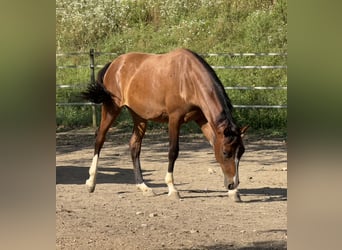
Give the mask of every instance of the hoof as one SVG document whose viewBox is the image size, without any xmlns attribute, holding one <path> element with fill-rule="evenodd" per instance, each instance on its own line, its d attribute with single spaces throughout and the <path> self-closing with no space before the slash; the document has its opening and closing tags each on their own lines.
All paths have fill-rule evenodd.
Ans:
<svg viewBox="0 0 342 250">
<path fill-rule="evenodd" d="M 175 200 L 181 199 L 181 198 L 178 191 L 176 192 L 172 192 L 167 195 L 172 199 L 176 199 Z"/>
<path fill-rule="evenodd" d="M 152 189 L 153 188 L 149 188 L 145 183 L 139 183 L 141 184 L 136 184 L 136 187 L 137 189 L 142 191 L 143 192 L 143 196 L 151 197 L 152 196 L 156 196 L 156 195 Z"/>
<path fill-rule="evenodd" d="M 229 190 L 228 193 L 228 197 L 234 201 L 235 202 L 242 202 L 240 195 L 241 194 L 237 191 L 239 190 L 234 189 L 236 190 Z"/>
<path fill-rule="evenodd" d="M 150 188 L 149 189 L 143 190 L 143 196 L 150 197 L 156 196 L 155 192 Z"/>
<path fill-rule="evenodd" d="M 87 189 L 89 193 L 93 193 L 95 189 L 95 186 L 87 186 Z"/>
<path fill-rule="evenodd" d="M 95 185 L 91 185 L 89 182 L 89 180 L 87 180 L 86 183 L 87 188 L 89 193 L 93 193 L 95 189 Z"/>
</svg>

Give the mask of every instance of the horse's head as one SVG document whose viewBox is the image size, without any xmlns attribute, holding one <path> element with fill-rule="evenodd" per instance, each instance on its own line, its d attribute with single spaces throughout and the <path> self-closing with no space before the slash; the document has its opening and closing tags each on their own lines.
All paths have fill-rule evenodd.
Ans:
<svg viewBox="0 0 342 250">
<path fill-rule="evenodd" d="M 215 156 L 217 160 L 220 164 L 227 181 L 228 181 L 227 186 L 230 191 L 237 188 L 239 184 L 239 161 L 245 150 L 242 139 L 245 133 L 248 128 L 248 125 L 240 129 L 231 130 L 230 128 L 226 127 L 221 127 L 218 131 L 214 147 L 215 151 Z"/>
</svg>

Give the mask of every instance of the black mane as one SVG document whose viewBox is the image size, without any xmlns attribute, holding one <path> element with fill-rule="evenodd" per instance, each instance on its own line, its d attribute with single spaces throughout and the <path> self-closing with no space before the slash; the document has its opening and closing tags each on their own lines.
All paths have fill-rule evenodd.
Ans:
<svg viewBox="0 0 342 250">
<path fill-rule="evenodd" d="M 212 68 L 201 56 L 194 52 L 190 50 L 187 50 L 194 55 L 205 68 L 210 75 L 216 87 L 215 90 L 216 90 L 220 100 L 222 106 L 224 110 L 216 122 L 219 124 L 222 123 L 227 120 L 230 123 L 232 131 L 236 131 L 237 128 L 235 124 L 234 120 L 232 116 L 233 106 L 230 99 L 227 94 L 222 83 L 218 77 L 216 73 Z"/>
</svg>

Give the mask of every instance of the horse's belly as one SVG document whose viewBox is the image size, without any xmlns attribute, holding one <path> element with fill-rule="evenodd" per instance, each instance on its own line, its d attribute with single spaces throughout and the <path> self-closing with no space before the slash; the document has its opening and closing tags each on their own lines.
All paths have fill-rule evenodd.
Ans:
<svg viewBox="0 0 342 250">
<path fill-rule="evenodd" d="M 169 116 L 167 111 L 166 108 L 153 101 L 152 100 L 147 98 L 145 101 L 145 102 L 137 100 L 137 99 L 126 102 L 125 105 L 126 106 L 130 109 L 137 115 L 146 120 L 153 120 L 159 122 L 167 122 Z"/>
<path fill-rule="evenodd" d="M 152 85 L 148 88 L 139 82 L 132 82 L 125 92 L 125 105 L 127 106 L 143 119 L 156 121 L 159 122 L 166 122 L 169 120 L 169 116 L 176 113 L 180 116 L 186 116 L 193 108 L 191 104 L 182 97 L 179 93 L 178 89 L 174 89 L 173 87 L 166 88 L 167 84 L 163 85 Z M 192 115 L 189 115 L 188 118 L 189 120 Z"/>
<path fill-rule="evenodd" d="M 142 118 L 146 120 L 150 120 L 158 122 L 168 122 L 170 114 L 172 115 L 176 113 L 181 119 L 180 122 L 183 123 L 189 122 L 189 121 L 198 119 L 201 115 L 201 111 L 197 108 L 192 107 L 184 104 L 178 106 L 178 109 L 174 106 L 170 107 L 170 105 L 161 105 L 155 102 L 151 102 L 144 103 L 140 103 L 136 102 L 132 103 L 127 103 L 126 106 L 132 110 L 136 114 Z"/>
</svg>

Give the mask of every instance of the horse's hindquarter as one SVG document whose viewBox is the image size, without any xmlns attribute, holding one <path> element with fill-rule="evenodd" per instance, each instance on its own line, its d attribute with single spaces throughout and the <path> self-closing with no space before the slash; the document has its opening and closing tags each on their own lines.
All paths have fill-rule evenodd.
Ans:
<svg viewBox="0 0 342 250">
<path fill-rule="evenodd" d="M 188 79 L 188 72 L 181 55 L 175 55 L 165 54 L 163 55 L 135 54 L 136 59 L 131 55 L 121 68 L 120 76 L 121 82 L 121 90 L 124 101 L 123 105 L 127 106 L 144 119 L 148 120 L 167 121 L 168 117 L 174 113 L 183 117 L 194 109 L 191 99 L 194 94 L 192 82 Z"/>
</svg>

